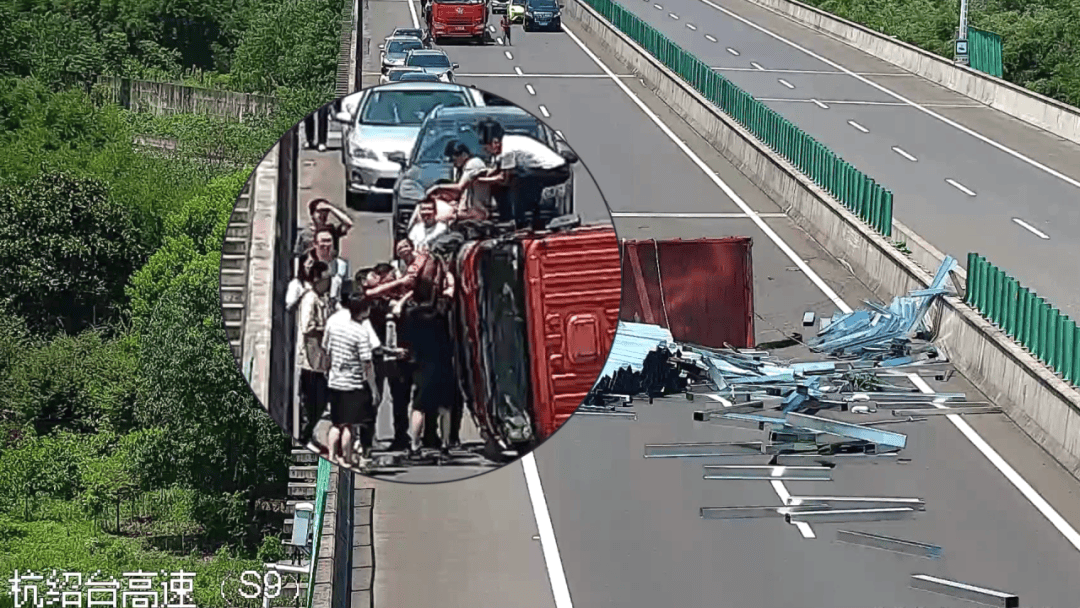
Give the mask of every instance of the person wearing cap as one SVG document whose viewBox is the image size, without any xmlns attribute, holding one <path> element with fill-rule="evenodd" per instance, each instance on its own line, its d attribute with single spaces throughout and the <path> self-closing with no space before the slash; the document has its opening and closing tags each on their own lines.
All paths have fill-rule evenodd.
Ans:
<svg viewBox="0 0 1080 608">
<path fill-rule="evenodd" d="M 376 352 L 382 345 L 369 320 L 371 301 L 361 293 L 355 293 L 347 299 L 344 307 L 327 321 L 322 344 L 329 356 L 328 382 L 332 429 L 329 434 L 329 461 L 347 467 L 353 462 L 351 426 L 359 426 L 359 438 L 362 450 L 358 461 L 362 469 L 370 459 L 375 430 L 376 404 L 380 401 L 379 388 L 376 384 L 374 361 Z"/>
</svg>

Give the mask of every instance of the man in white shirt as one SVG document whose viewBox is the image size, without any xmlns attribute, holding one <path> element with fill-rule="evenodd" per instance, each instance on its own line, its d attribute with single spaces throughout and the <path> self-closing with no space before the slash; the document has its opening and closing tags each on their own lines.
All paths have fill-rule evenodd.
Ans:
<svg viewBox="0 0 1080 608">
<path fill-rule="evenodd" d="M 327 373 L 329 369 L 329 359 L 322 345 L 327 318 L 327 306 L 326 295 L 330 286 L 329 268 L 324 262 L 315 261 L 308 271 L 307 280 L 299 301 L 297 324 L 298 333 L 296 364 L 300 371 L 300 393 L 304 423 L 300 438 L 305 443 L 310 440 L 316 424 L 325 410 L 327 402 Z"/>
<path fill-rule="evenodd" d="M 448 143 L 445 153 L 456 169 L 457 186 L 462 192 L 458 206 L 458 219 L 486 220 L 489 215 L 491 207 L 491 184 L 474 179 L 488 171 L 488 167 L 482 159 L 473 155 L 465 144 L 455 140 Z"/>
<path fill-rule="evenodd" d="M 412 244 L 415 251 L 420 252 L 425 252 L 432 241 L 446 231 L 448 227 L 445 222 L 437 221 L 436 214 L 436 206 L 434 200 L 428 199 L 421 202 L 417 207 L 418 220 L 409 227 L 408 237 Z"/>
<path fill-rule="evenodd" d="M 329 460 L 343 466 L 352 465 L 352 425 L 359 425 L 359 437 L 362 449 L 361 466 L 365 466 L 370 456 L 375 431 L 376 405 L 381 400 L 376 382 L 374 363 L 375 350 L 381 348 L 381 343 L 368 319 L 371 301 L 359 294 L 355 294 L 347 300 L 342 310 L 330 317 L 326 324 L 323 345 L 330 358 L 328 381 L 332 427 L 329 437 Z"/>
</svg>

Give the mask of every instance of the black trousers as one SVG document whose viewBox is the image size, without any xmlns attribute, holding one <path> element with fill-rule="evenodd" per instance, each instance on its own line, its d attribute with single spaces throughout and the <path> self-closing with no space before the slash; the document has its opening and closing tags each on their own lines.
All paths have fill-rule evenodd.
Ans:
<svg viewBox="0 0 1080 608">
<path fill-rule="evenodd" d="M 327 143 L 329 118 L 331 111 L 338 102 L 326 105 L 307 116 L 304 120 L 306 138 L 309 146 L 314 147 L 321 144 L 324 145 Z"/>
<path fill-rule="evenodd" d="M 534 229 L 543 229 L 543 218 L 541 206 L 543 190 L 550 187 L 559 185 L 569 180 L 572 171 L 568 163 L 554 169 L 527 169 L 516 171 L 511 178 L 505 198 L 509 213 L 518 227 L 524 227 L 531 224 Z M 506 221 L 505 215 L 501 220 Z"/>
<path fill-rule="evenodd" d="M 407 361 L 384 361 L 378 366 L 377 381 L 378 386 L 382 387 L 384 378 L 388 382 L 392 405 L 394 442 L 407 444 L 409 439 L 409 409 L 413 387 L 412 371 Z"/>
<path fill-rule="evenodd" d="M 310 370 L 300 369 L 300 396 L 302 420 L 302 429 L 300 437 L 303 443 L 311 440 L 316 425 L 325 411 L 328 401 L 328 395 L 327 378 L 325 374 Z"/>
</svg>

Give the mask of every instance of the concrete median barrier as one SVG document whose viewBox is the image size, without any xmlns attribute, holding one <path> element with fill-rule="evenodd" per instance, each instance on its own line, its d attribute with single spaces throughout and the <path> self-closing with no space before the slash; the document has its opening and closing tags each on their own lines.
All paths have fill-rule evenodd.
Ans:
<svg viewBox="0 0 1080 608">
<path fill-rule="evenodd" d="M 926 268 L 936 268 L 944 257 L 941 252 L 896 221 L 892 243 L 879 235 L 782 157 L 776 154 L 589 6 L 579 1 L 566 2 L 563 19 L 569 30 L 587 32 L 645 82 L 657 96 L 769 197 L 782 203 L 785 211 L 829 253 L 850 268 L 857 278 L 884 300 L 929 286 L 934 276 Z M 941 347 L 959 370 L 1009 414 L 1022 429 L 1079 478 L 1080 468 L 1080 394 L 957 297 L 942 298 L 930 315 Z M 963 271 L 954 271 L 954 282 L 962 289 L 965 277 Z"/>
</svg>

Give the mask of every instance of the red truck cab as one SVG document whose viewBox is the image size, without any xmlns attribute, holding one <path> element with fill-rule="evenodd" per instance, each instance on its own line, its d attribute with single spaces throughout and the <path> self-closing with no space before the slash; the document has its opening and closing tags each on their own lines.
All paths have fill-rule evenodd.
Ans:
<svg viewBox="0 0 1080 608">
<path fill-rule="evenodd" d="M 458 38 L 471 39 L 482 44 L 486 43 L 489 39 L 487 27 L 489 8 L 486 0 L 429 0 L 427 15 L 428 26 L 433 40 L 437 45 L 440 40 L 447 38 Z"/>
</svg>

